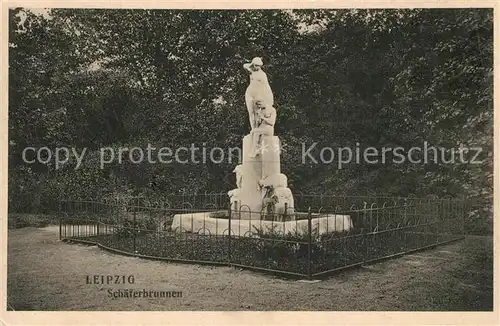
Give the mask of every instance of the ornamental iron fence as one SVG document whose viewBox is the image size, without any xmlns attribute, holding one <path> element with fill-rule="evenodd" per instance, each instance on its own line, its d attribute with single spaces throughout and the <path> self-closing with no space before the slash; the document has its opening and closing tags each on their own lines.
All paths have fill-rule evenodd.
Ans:
<svg viewBox="0 0 500 326">
<path fill-rule="evenodd" d="M 395 197 L 357 197 L 293 195 L 297 207 L 287 209 L 280 215 L 263 212 L 251 212 L 261 215 L 261 219 L 255 220 L 240 219 L 242 211 L 230 207 L 226 194 L 205 194 L 189 196 L 180 196 L 153 202 L 141 197 L 111 201 L 97 201 L 65 200 L 60 202 L 59 225 L 60 239 L 92 244 L 117 253 L 145 258 L 192 263 L 235 266 L 301 278 L 317 278 L 329 275 L 333 272 L 398 256 L 458 240 L 464 238 L 464 219 L 467 209 L 466 201 L 455 199 L 399 198 Z"/>
</svg>

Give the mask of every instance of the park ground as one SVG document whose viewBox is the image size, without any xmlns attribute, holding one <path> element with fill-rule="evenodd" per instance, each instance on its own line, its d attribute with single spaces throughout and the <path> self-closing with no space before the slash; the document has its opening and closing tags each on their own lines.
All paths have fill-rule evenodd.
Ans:
<svg viewBox="0 0 500 326">
<path fill-rule="evenodd" d="M 307 283 L 229 267 L 213 267 L 153 261 L 110 253 L 93 246 L 66 243 L 58 240 L 58 226 L 49 226 L 42 228 L 27 227 L 9 230 L 8 243 L 8 310 L 119 310 L 124 311 L 143 310 L 311 310 L 334 311 L 380 310 L 401 311 L 457 311 L 464 310 L 491 311 L 493 306 L 493 240 L 491 236 L 476 236 L 430 250 L 339 273 L 317 283 Z M 130 288 L 163 291 L 182 291 L 182 298 L 109 298 L 107 292 L 109 288 L 114 289 Z M 104 285 L 86 284 L 86 275 L 135 275 L 135 285 Z"/>
</svg>

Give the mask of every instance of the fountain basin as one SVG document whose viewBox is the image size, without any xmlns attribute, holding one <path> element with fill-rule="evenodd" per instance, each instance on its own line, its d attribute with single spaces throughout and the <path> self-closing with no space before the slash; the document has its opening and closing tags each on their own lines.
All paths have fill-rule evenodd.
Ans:
<svg viewBox="0 0 500 326">
<path fill-rule="evenodd" d="M 229 220 L 227 216 L 227 211 L 222 211 L 218 212 L 198 212 L 178 214 L 175 215 L 171 226 L 172 230 L 178 232 L 186 232 L 210 235 L 229 235 L 229 222 L 231 222 L 231 234 L 235 236 L 250 237 L 255 237 L 260 232 L 263 234 L 273 233 L 288 234 L 296 234 L 303 235 L 308 233 L 308 219 L 301 219 L 282 222 L 278 221 L 247 219 L 233 219 Z M 314 233 L 319 235 L 334 232 L 338 232 L 349 231 L 353 226 L 352 221 L 349 215 L 327 214 L 317 214 L 311 220 L 311 226 Z M 297 213 L 297 215 L 302 215 L 308 213 Z"/>
</svg>

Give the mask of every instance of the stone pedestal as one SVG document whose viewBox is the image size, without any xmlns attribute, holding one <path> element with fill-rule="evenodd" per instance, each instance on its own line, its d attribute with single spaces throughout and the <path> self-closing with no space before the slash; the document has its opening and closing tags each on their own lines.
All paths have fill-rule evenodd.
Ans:
<svg viewBox="0 0 500 326">
<path fill-rule="evenodd" d="M 263 146 L 263 150 L 259 156 L 262 166 L 262 170 L 261 179 L 264 179 L 269 176 L 276 175 L 281 173 L 280 168 L 280 139 L 276 136 L 263 136 L 262 141 Z"/>
<path fill-rule="evenodd" d="M 258 183 L 261 178 L 262 172 L 262 163 L 261 156 L 250 157 L 252 141 L 250 133 L 243 138 L 242 169 L 241 167 L 242 179 L 242 185 L 239 193 L 240 209 L 242 219 L 260 219 L 260 212 L 262 208 L 262 194 Z"/>
<path fill-rule="evenodd" d="M 250 134 L 243 138 L 243 160 L 241 169 L 242 177 L 242 185 L 238 192 L 237 201 L 231 206 L 235 209 L 237 216 L 242 219 L 261 219 L 261 214 L 263 211 L 263 205 L 264 189 L 259 185 L 259 181 L 266 180 L 272 185 L 276 187 L 287 187 L 286 177 L 280 173 L 280 142 L 278 136 L 262 136 L 261 143 L 261 149 L 255 157 L 251 157 L 252 149 L 252 135 Z M 283 180 L 284 177 L 284 181 L 273 181 L 276 180 Z"/>
</svg>

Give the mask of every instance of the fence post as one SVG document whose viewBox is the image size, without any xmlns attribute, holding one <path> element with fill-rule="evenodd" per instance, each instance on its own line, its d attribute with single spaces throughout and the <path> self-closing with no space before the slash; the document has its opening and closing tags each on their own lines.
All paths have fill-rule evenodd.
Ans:
<svg viewBox="0 0 500 326">
<path fill-rule="evenodd" d="M 466 200 L 464 196 L 462 196 L 461 199 L 462 204 L 461 207 L 461 215 L 460 213 L 461 219 L 461 236 L 464 237 L 466 236 L 465 219 L 466 221 L 466 212 L 468 212 L 470 208 L 470 202 Z"/>
<path fill-rule="evenodd" d="M 311 264 L 312 248 L 312 222 L 311 209 L 309 206 L 308 211 L 308 279 L 311 280 L 312 278 L 312 268 Z"/>
<path fill-rule="evenodd" d="M 229 207 L 228 212 L 228 223 L 229 227 L 228 232 L 228 262 L 231 263 L 231 224 L 232 212 L 232 208 L 231 201 L 228 206 Z"/>
<path fill-rule="evenodd" d="M 62 240 L 62 202 L 63 201 L 59 200 L 58 208 L 59 214 L 59 240 Z"/>
<path fill-rule="evenodd" d="M 99 237 L 100 233 L 100 222 L 101 208 L 101 204 L 102 203 L 98 202 L 96 203 L 97 207 L 95 210 L 97 217 L 97 224 L 96 229 L 97 237 Z"/>
<path fill-rule="evenodd" d="M 287 221 L 287 214 L 288 204 L 286 201 L 284 207 L 283 220 L 282 218 L 283 222 L 285 222 Z"/>
<path fill-rule="evenodd" d="M 134 256 L 136 253 L 136 221 L 137 203 L 138 199 L 136 196 L 135 199 L 133 201 L 133 230 L 133 250 Z"/>
<path fill-rule="evenodd" d="M 371 219 L 372 221 L 372 217 L 370 217 L 370 229 L 368 229 L 368 232 L 366 232 L 367 228 L 363 227 L 361 230 L 362 235 L 360 236 L 362 237 L 365 248 L 365 251 L 363 259 L 363 264 L 368 260 L 369 254 L 369 247 L 370 249 L 369 243 L 370 235 L 366 234 L 372 232 L 371 225 L 372 227 Z M 364 215 L 364 219 L 367 216 L 366 211 L 365 211 L 363 215 Z M 372 212 L 370 209 L 370 214 L 372 214 Z M 359 212 L 358 215 L 359 217 Z"/>
</svg>

